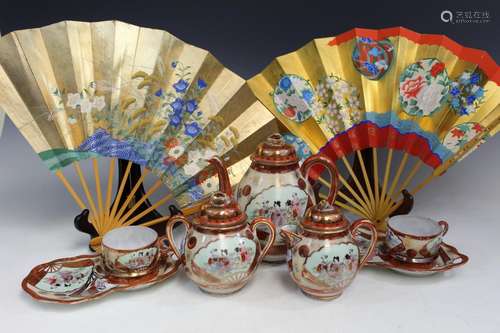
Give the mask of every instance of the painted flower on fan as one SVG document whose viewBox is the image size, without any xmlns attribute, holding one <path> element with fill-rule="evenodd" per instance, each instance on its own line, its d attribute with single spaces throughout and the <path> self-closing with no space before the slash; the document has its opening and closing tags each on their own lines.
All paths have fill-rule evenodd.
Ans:
<svg viewBox="0 0 500 333">
<path fill-rule="evenodd" d="M 201 78 L 197 80 L 197 85 L 199 89 L 203 89 L 207 87 L 207 83 L 202 79 Z"/>
<path fill-rule="evenodd" d="M 472 129 L 478 133 L 482 132 L 484 128 L 483 127 L 483 126 L 477 123 L 475 123 L 472 128 L 474 128 Z"/>
<path fill-rule="evenodd" d="M 405 81 L 402 86 L 401 89 L 402 94 L 403 93 L 404 97 L 408 99 L 412 98 L 416 98 L 417 94 L 418 95 L 425 85 L 425 81 L 423 77 L 419 76 L 414 79 L 410 79 Z"/>
<path fill-rule="evenodd" d="M 163 92 L 163 91 L 161 88 L 159 89 L 155 92 L 155 96 L 160 97 L 162 96 Z"/>
<path fill-rule="evenodd" d="M 170 105 L 175 114 L 177 114 L 179 115 L 182 111 L 184 107 L 184 101 L 180 98 L 176 98 Z"/>
<path fill-rule="evenodd" d="M 464 71 L 460 76 L 459 79 L 459 83 L 463 84 L 461 85 L 466 85 L 470 84 L 471 74 L 472 73 L 468 71 Z"/>
<path fill-rule="evenodd" d="M 475 95 L 469 95 L 468 97 L 467 95 L 466 101 L 468 105 L 469 105 L 473 104 L 476 99 Z"/>
<path fill-rule="evenodd" d="M 453 136 L 454 137 L 459 138 L 463 137 L 465 133 L 463 132 L 465 131 L 463 131 L 458 128 L 453 128 L 451 131 L 451 132 Z"/>
<path fill-rule="evenodd" d="M 430 72 L 433 77 L 435 77 L 439 74 L 444 71 L 445 67 L 444 63 L 440 62 L 436 62 L 431 68 Z"/>
<path fill-rule="evenodd" d="M 95 109 L 99 111 L 102 111 L 105 107 L 106 105 L 104 96 L 94 96 L 92 103 L 92 107 Z"/>
<path fill-rule="evenodd" d="M 471 75 L 470 82 L 470 83 L 475 85 L 479 84 L 481 79 L 481 75 L 478 73 L 474 73 Z"/>
<path fill-rule="evenodd" d="M 302 98 L 309 104 L 311 104 L 313 101 L 313 92 L 309 89 L 304 89 L 302 92 Z"/>
<path fill-rule="evenodd" d="M 284 115 L 290 118 L 294 118 L 297 112 L 294 106 L 290 105 L 284 110 Z"/>
<path fill-rule="evenodd" d="M 80 111 L 83 113 L 89 113 L 91 112 L 93 107 L 93 103 L 87 98 L 83 99 L 82 99 L 80 103 Z"/>
<path fill-rule="evenodd" d="M 182 119 L 180 115 L 174 113 L 174 114 L 171 115 L 169 125 L 174 127 L 178 127 L 182 122 Z"/>
<path fill-rule="evenodd" d="M 167 139 L 166 139 L 164 143 L 164 146 L 167 148 L 173 148 L 179 145 L 180 143 L 180 141 L 175 137 L 171 137 Z"/>
<path fill-rule="evenodd" d="M 288 76 L 284 76 L 280 81 L 279 84 L 280 88 L 284 90 L 288 90 L 291 86 L 292 83 L 291 82 L 290 78 Z"/>
<path fill-rule="evenodd" d="M 79 106 L 81 101 L 81 94 L 79 93 L 68 93 L 67 98 L 67 106 L 73 108 L 75 108 Z"/>
<path fill-rule="evenodd" d="M 372 43 L 372 39 L 368 37 L 360 37 L 359 40 L 363 43 Z"/>
<path fill-rule="evenodd" d="M 190 123 L 186 123 L 185 126 L 185 134 L 189 136 L 194 137 L 198 135 L 201 131 L 202 130 L 198 124 L 197 122 L 192 122 Z"/>
<path fill-rule="evenodd" d="M 460 94 L 460 89 L 458 87 L 454 86 L 450 91 L 450 94 L 453 96 L 458 96 L 456 95 Z"/>
<path fill-rule="evenodd" d="M 173 86 L 177 93 L 184 93 L 188 87 L 189 85 L 189 84 L 186 80 L 182 79 L 179 79 Z"/>
<path fill-rule="evenodd" d="M 453 98 L 452 98 L 450 103 L 453 108 L 455 109 L 459 109 L 460 105 L 460 99 L 457 97 Z"/>
<path fill-rule="evenodd" d="M 185 111 L 191 114 L 198 108 L 198 104 L 197 104 L 196 100 L 192 99 L 185 102 Z"/>
<path fill-rule="evenodd" d="M 174 68 L 176 68 L 177 64 L 177 61 L 172 61 L 171 63 L 171 67 Z"/>
</svg>

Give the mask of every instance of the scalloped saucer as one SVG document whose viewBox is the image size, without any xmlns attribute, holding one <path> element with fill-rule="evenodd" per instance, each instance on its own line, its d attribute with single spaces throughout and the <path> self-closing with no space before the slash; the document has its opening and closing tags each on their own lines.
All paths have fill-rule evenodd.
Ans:
<svg viewBox="0 0 500 333">
<path fill-rule="evenodd" d="M 431 263 L 422 264 L 408 263 L 403 263 L 387 256 L 384 251 L 384 244 L 382 243 L 378 245 L 377 252 L 367 263 L 368 266 L 387 268 L 403 274 L 415 276 L 425 276 L 437 273 L 438 272 L 444 272 L 463 265 L 467 263 L 469 259 L 467 256 L 461 253 L 454 247 L 443 242 L 439 250 L 439 254 L 435 261 Z"/>
<path fill-rule="evenodd" d="M 104 267 L 101 255 L 97 254 L 58 259 L 35 266 L 22 282 L 22 288 L 36 300 L 44 302 L 71 304 L 80 303 L 98 299 L 117 291 L 141 289 L 166 280 L 175 275 L 179 267 L 180 262 L 171 251 L 162 253 L 157 268 L 147 275 L 135 278 L 119 278 L 111 276 Z"/>
</svg>

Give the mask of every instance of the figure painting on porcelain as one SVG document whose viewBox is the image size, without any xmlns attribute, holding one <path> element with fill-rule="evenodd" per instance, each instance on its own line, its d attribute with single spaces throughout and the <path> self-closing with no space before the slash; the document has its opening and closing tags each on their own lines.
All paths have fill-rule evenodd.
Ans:
<svg viewBox="0 0 500 333">
<path fill-rule="evenodd" d="M 334 168 L 332 163 L 316 156 L 311 156 L 302 162 L 300 160 L 302 156 L 303 149 L 287 142 L 287 137 L 279 134 L 273 134 L 257 147 L 256 151 L 252 156 L 252 164 L 243 177 L 238 186 L 236 196 L 239 204 L 250 219 L 257 217 L 263 217 L 271 219 L 278 232 L 284 226 L 296 226 L 304 214 L 308 206 L 315 203 L 315 198 L 313 190 L 306 179 L 311 167 L 317 164 L 321 164 L 328 169 Z M 277 233 L 275 242 L 264 260 L 270 262 L 284 262 L 286 258 L 286 246 L 283 238 Z M 257 236 L 262 242 L 268 238 L 265 230 L 258 230 Z"/>
</svg>

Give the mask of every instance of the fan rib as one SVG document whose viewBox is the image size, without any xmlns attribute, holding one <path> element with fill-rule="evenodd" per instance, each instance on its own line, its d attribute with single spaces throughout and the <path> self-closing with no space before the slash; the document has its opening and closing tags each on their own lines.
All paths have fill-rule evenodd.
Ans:
<svg viewBox="0 0 500 333">
<path fill-rule="evenodd" d="M 150 188 L 142 198 L 136 202 L 132 208 L 130 208 L 124 216 L 116 218 L 114 222 L 116 226 L 121 226 L 142 204 L 153 194 L 158 190 L 163 183 L 159 178 Z"/>
<path fill-rule="evenodd" d="M 114 201 L 111 212 L 109 216 L 109 223 L 112 224 L 119 204 L 120 203 L 124 188 L 129 176 L 132 164 L 132 162 L 128 160 L 127 166 L 122 179 L 121 178 L 119 189 Z"/>
<path fill-rule="evenodd" d="M 111 200 L 113 188 L 113 184 L 115 168 L 116 163 L 115 163 L 114 159 L 110 159 L 107 188 L 105 207 L 105 220 L 107 223 L 110 219 L 110 214 Z"/>
<path fill-rule="evenodd" d="M 364 161 L 363 157 L 360 150 L 356 151 L 358 159 L 359 159 L 364 179 L 367 188 L 371 206 L 373 211 L 376 211 L 377 209 L 375 202 L 374 196 L 370 180 L 369 179 Z"/>
<path fill-rule="evenodd" d="M 145 178 L 149 173 L 149 169 L 144 169 L 142 173 L 141 172 L 141 176 L 134 185 L 134 186 L 124 202 L 117 213 L 114 218 L 115 221 L 119 221 L 121 218 L 126 208 L 130 203 L 134 197 L 136 192 L 143 183 Z"/>
<path fill-rule="evenodd" d="M 73 164 L 77 174 L 78 174 L 79 179 L 87 199 L 90 206 L 90 212 L 93 217 L 95 225 L 94 226 L 99 233 L 100 229 L 100 223 L 95 204 L 91 194 L 86 180 L 81 169 L 79 162 L 76 162 Z"/>
<path fill-rule="evenodd" d="M 142 212 L 131 219 L 124 223 L 123 222 L 123 226 L 127 226 L 132 224 L 150 212 L 154 210 L 168 201 L 172 199 L 172 193 L 171 195 L 170 193 L 166 195 L 161 199 Z"/>
<path fill-rule="evenodd" d="M 392 197 L 394 193 L 394 191 L 399 181 L 399 179 L 408 160 L 409 155 L 408 152 L 405 152 L 402 159 L 396 172 L 396 174 L 391 183 L 391 186 L 389 190 L 388 194 L 385 199 L 382 203 L 380 210 L 382 210 L 382 212 L 386 211 L 391 205 Z"/>
<path fill-rule="evenodd" d="M 55 175 L 58 177 L 77 204 L 81 210 L 86 209 L 86 206 L 81 198 L 76 192 L 73 187 L 69 182 L 60 169 L 55 172 Z"/>
<path fill-rule="evenodd" d="M 378 161 L 378 152 L 376 147 L 372 148 L 373 170 L 374 176 L 374 180 L 375 200 L 375 206 L 377 207 L 380 201 L 380 193 L 379 182 Z"/>
<path fill-rule="evenodd" d="M 98 210 L 99 220 L 98 218 L 99 224 L 99 229 L 102 230 L 102 224 L 104 221 L 103 199 L 102 196 L 101 182 L 100 178 L 98 161 L 95 157 L 94 159 L 92 159 L 96 189 L 97 194 Z"/>
<path fill-rule="evenodd" d="M 366 211 L 370 213 L 369 215 L 373 215 L 374 213 L 373 209 L 372 208 L 369 204 L 369 200 L 367 195 L 364 189 L 361 185 L 357 176 L 352 169 L 352 168 L 349 163 L 349 162 L 345 156 L 343 156 L 342 159 L 349 173 L 356 185 L 362 196 L 364 200 L 359 200 L 359 202 L 366 210 Z"/>
</svg>

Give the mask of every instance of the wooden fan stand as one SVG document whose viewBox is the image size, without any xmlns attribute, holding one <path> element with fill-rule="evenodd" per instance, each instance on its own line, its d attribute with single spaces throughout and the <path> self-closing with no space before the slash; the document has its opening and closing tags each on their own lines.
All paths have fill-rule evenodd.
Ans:
<svg viewBox="0 0 500 333">
<path fill-rule="evenodd" d="M 121 207 L 130 193 L 141 177 L 141 166 L 137 164 L 133 163 L 129 172 L 122 195 L 120 195 L 120 201 L 118 206 Z M 89 221 L 89 209 L 84 209 L 80 214 L 75 217 L 74 222 L 74 226 L 79 231 L 88 234 L 92 238 L 98 237 L 99 235 L 95 228 Z M 138 225 L 163 217 L 156 209 L 150 211 L 132 224 L 134 225 Z M 118 173 L 118 185 L 125 178 L 126 170 L 129 161 L 120 159 L 119 158 L 118 163 L 119 172 Z M 152 206 L 148 198 L 132 213 L 131 218 L 132 218 L 142 213 Z M 129 205 L 129 207 L 133 206 L 135 202 L 138 202 L 146 194 L 142 183 L 134 194 L 134 198 Z M 149 226 L 161 235 L 165 234 L 165 222 Z M 169 208 L 171 216 L 179 214 L 182 212 L 175 206 L 170 204 Z M 118 195 L 115 195 L 115 202 Z M 88 247 L 93 251 L 92 247 Z"/>
<path fill-rule="evenodd" d="M 374 164 L 373 157 L 370 149 L 361 150 L 361 152 L 363 162 L 355 154 L 352 169 L 353 173 L 358 177 L 361 178 L 363 173 L 361 163 L 365 163 L 365 169 L 368 176 L 370 184 L 375 184 L 373 177 Z M 389 215 L 390 217 L 398 215 L 405 215 L 410 213 L 414 205 L 414 197 L 405 188 L 401 192 L 403 196 L 401 205 Z M 320 200 L 319 196 L 319 192 L 322 185 L 320 182 L 316 182 L 312 185 L 315 192 L 316 200 Z M 353 177 L 349 177 L 347 180 L 348 185 L 353 189 L 357 189 L 356 183 Z M 336 200 L 348 205 L 348 201 L 340 197 Z M 351 194 L 347 194 L 349 198 L 353 200 L 356 198 Z M 366 183 L 361 185 L 363 185 L 363 189 L 367 192 Z M 360 194 L 359 190 L 355 191 Z"/>
</svg>

